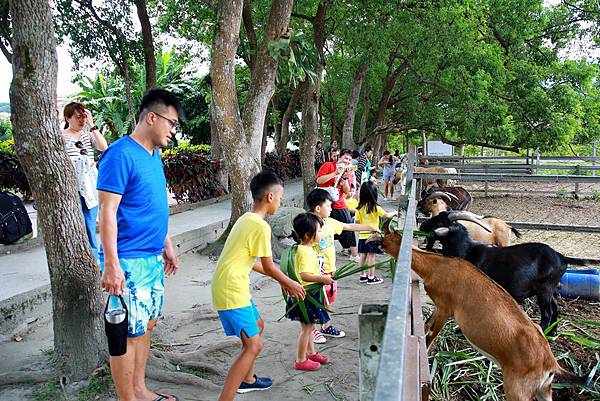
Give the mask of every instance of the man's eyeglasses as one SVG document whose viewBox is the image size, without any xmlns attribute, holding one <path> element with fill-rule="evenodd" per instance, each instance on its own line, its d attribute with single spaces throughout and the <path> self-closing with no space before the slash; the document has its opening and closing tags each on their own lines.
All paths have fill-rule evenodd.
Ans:
<svg viewBox="0 0 600 401">
<path fill-rule="evenodd" d="M 156 112 L 152 112 L 156 115 L 166 120 L 170 123 L 171 129 L 173 131 L 178 132 L 180 126 L 178 121 L 170 119 Z"/>
<path fill-rule="evenodd" d="M 85 150 L 83 143 L 80 141 L 76 141 L 74 144 L 76 148 L 80 149 L 80 154 L 83 155 L 88 155 L 88 152 L 86 148 Z"/>
</svg>

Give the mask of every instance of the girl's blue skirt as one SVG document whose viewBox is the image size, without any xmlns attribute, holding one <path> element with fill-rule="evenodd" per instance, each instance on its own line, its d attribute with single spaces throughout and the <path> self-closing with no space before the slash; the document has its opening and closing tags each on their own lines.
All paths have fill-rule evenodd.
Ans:
<svg viewBox="0 0 600 401">
<path fill-rule="evenodd" d="M 303 302 L 306 308 L 309 321 L 307 321 L 299 306 L 296 306 L 289 310 L 295 304 L 295 300 L 289 297 L 286 306 L 286 317 L 291 320 L 295 321 L 299 321 L 306 324 L 323 324 L 329 321 L 330 317 L 326 311 L 322 310 L 308 300 L 309 296 L 325 306 L 322 291 L 320 290 L 311 294 L 307 293 Z"/>
</svg>

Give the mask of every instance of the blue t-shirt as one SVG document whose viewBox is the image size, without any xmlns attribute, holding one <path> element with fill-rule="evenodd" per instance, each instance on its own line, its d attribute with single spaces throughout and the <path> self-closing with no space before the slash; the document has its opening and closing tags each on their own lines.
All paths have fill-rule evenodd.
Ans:
<svg viewBox="0 0 600 401">
<path fill-rule="evenodd" d="M 99 159 L 97 189 L 123 195 L 117 211 L 117 249 L 119 258 L 140 258 L 158 255 L 162 254 L 168 229 L 168 215 L 169 215 L 165 176 L 159 152 L 155 150 L 151 154 L 141 145 L 128 136 L 124 136 L 109 146 L 103 153 Z M 101 247 L 99 255 L 102 261 L 104 257 Z"/>
</svg>

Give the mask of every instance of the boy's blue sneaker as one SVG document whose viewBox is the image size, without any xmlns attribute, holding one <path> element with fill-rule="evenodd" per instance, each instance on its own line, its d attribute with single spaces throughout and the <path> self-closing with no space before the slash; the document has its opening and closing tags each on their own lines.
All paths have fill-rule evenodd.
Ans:
<svg viewBox="0 0 600 401">
<path fill-rule="evenodd" d="M 271 388 L 273 382 L 271 378 L 265 377 L 258 377 L 254 374 L 255 382 L 251 384 L 244 382 L 242 382 L 236 393 L 245 393 L 253 391 L 260 391 L 267 390 Z"/>
</svg>

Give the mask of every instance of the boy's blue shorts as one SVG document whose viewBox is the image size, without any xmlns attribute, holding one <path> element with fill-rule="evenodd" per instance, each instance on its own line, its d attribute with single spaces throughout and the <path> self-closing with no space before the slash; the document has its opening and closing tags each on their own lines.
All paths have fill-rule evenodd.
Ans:
<svg viewBox="0 0 600 401">
<path fill-rule="evenodd" d="M 222 325 L 227 336 L 232 336 L 234 335 L 241 338 L 241 332 L 244 331 L 247 337 L 250 338 L 259 334 L 259 329 L 257 321 L 260 319 L 260 315 L 252 299 L 251 300 L 251 304 L 245 307 L 227 310 L 217 311 Z"/>
</svg>

